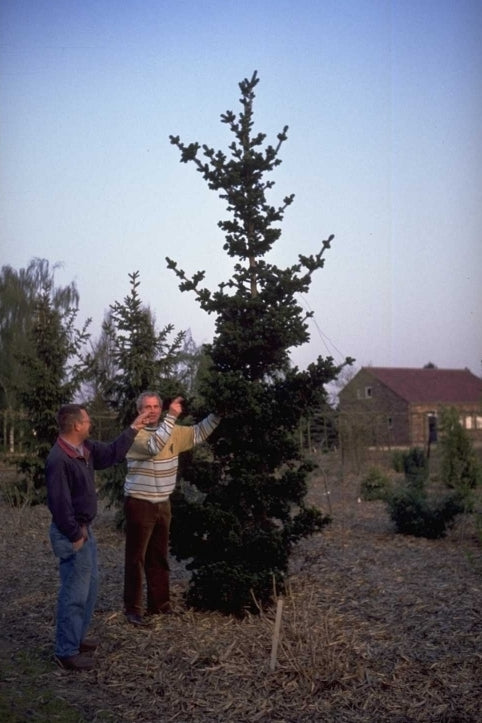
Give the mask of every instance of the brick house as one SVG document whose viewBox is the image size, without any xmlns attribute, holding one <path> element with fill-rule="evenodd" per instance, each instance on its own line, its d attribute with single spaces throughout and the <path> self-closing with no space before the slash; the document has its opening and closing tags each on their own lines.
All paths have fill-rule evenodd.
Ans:
<svg viewBox="0 0 482 723">
<path fill-rule="evenodd" d="M 341 422 L 347 430 L 351 426 L 363 431 L 369 444 L 379 446 L 425 446 L 432 434 L 431 442 L 436 439 L 438 417 L 442 407 L 455 407 L 459 412 L 461 422 L 474 441 L 482 441 L 482 380 L 468 370 L 427 368 L 420 369 L 408 368 L 363 367 L 346 385 L 339 393 L 339 409 Z"/>
</svg>

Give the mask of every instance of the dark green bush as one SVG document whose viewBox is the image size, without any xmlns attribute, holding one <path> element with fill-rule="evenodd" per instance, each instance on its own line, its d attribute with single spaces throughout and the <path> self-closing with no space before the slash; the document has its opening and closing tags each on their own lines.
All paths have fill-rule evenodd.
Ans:
<svg viewBox="0 0 482 723">
<path fill-rule="evenodd" d="M 392 456 L 392 467 L 396 472 L 400 473 L 404 473 L 404 458 L 405 452 L 402 450 L 396 450 Z"/>
<path fill-rule="evenodd" d="M 227 614 L 232 613 L 238 616 L 242 617 L 246 610 L 252 609 L 259 597 L 260 605 L 269 598 L 273 590 L 273 574 L 264 569 L 254 573 L 241 564 L 237 566 L 220 560 L 206 564 L 193 572 L 193 580 L 195 584 L 191 585 L 186 594 L 186 604 L 199 610 L 217 610 Z"/>
<path fill-rule="evenodd" d="M 386 500 L 389 493 L 389 485 L 390 485 L 388 477 L 377 467 L 371 467 L 366 476 L 362 481 L 360 487 L 360 497 L 365 501 L 382 500 Z"/>
<path fill-rule="evenodd" d="M 41 461 L 36 458 L 25 455 L 17 465 L 16 470 L 17 473 L 14 479 L 7 479 L 7 481 L 2 483 L 0 498 L 13 507 L 33 506 L 46 503 L 47 496 L 45 487 L 36 487 L 30 474 L 30 470 L 38 467 Z"/>
<path fill-rule="evenodd" d="M 441 418 L 441 437 L 439 442 L 442 458 L 441 475 L 443 480 L 448 487 L 456 490 L 465 495 L 482 483 L 482 468 L 474 449 L 472 441 L 468 435 L 467 430 L 461 425 L 458 412 L 455 408 L 450 407 L 442 409 Z"/>
<path fill-rule="evenodd" d="M 399 490 L 390 496 L 388 503 L 390 517 L 395 524 L 397 532 L 432 539 L 444 537 L 448 529 L 453 526 L 456 516 L 464 511 L 463 499 L 456 492 L 442 498 L 429 500 L 424 490 L 408 487 Z"/>
<path fill-rule="evenodd" d="M 410 487 L 422 490 L 429 476 L 429 469 L 428 460 L 423 449 L 414 447 L 403 454 L 403 470 L 406 482 Z"/>
</svg>

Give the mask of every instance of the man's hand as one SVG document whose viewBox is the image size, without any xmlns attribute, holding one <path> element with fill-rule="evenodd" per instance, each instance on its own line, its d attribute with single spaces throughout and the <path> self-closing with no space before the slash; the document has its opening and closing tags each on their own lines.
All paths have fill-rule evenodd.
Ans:
<svg viewBox="0 0 482 723">
<path fill-rule="evenodd" d="M 181 413 L 182 411 L 182 406 L 183 398 L 180 396 L 174 399 L 170 404 L 168 413 L 173 416 L 177 418 Z"/>
<path fill-rule="evenodd" d="M 152 412 L 143 412 L 137 416 L 135 420 L 132 422 L 130 426 L 137 431 L 139 431 L 145 427 L 149 422 L 150 417 Z"/>
<path fill-rule="evenodd" d="M 88 533 L 86 525 L 81 525 L 81 527 L 82 537 L 77 540 L 74 542 L 72 544 L 74 551 L 77 551 L 82 548 L 82 547 L 87 540 L 88 538 Z"/>
</svg>

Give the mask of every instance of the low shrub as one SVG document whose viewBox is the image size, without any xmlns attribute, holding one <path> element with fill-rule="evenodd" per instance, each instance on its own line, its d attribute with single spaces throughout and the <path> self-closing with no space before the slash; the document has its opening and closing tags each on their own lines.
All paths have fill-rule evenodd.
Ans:
<svg viewBox="0 0 482 723">
<path fill-rule="evenodd" d="M 2 484 L 0 499 L 10 506 L 16 508 L 41 504 L 46 504 L 46 491 L 35 489 L 29 480 L 25 478 L 18 478 L 14 480 L 9 480 Z"/>
<path fill-rule="evenodd" d="M 482 467 L 476 453 L 472 442 L 466 430 L 460 422 L 459 415 L 455 408 L 450 407 L 442 409 L 441 418 L 441 432 L 440 445 L 442 458 L 441 473 L 442 479 L 447 486 L 464 494 L 482 484 Z"/>
<path fill-rule="evenodd" d="M 390 517 L 399 533 L 432 539 L 437 539 L 445 536 L 447 530 L 453 526 L 456 516 L 464 511 L 464 504 L 462 498 L 456 492 L 438 499 L 429 499 L 424 490 L 407 487 L 398 490 L 389 497 L 388 506 Z"/>
<path fill-rule="evenodd" d="M 429 476 L 429 467 L 428 460 L 423 449 L 415 447 L 408 450 L 403 456 L 403 470 L 407 486 L 422 490 Z"/>
<path fill-rule="evenodd" d="M 392 459 L 392 468 L 398 473 L 404 473 L 404 457 L 406 453 L 402 450 L 397 450 L 393 452 Z"/>
<path fill-rule="evenodd" d="M 390 490 L 390 482 L 388 476 L 381 471 L 378 467 L 371 467 L 366 476 L 362 481 L 360 487 L 360 498 L 365 501 L 382 500 L 386 500 Z"/>
</svg>

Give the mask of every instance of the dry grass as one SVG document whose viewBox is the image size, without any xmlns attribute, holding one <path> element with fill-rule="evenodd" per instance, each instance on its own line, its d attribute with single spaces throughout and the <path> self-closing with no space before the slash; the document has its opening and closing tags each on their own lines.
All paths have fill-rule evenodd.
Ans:
<svg viewBox="0 0 482 723">
<path fill-rule="evenodd" d="M 333 522 L 323 533 L 301 543 L 293 557 L 288 592 L 284 602 L 276 669 L 272 670 L 270 664 L 276 610 L 239 620 L 214 613 L 203 614 L 184 609 L 185 570 L 173 563 L 173 602 L 178 615 L 161 618 L 151 630 L 138 630 L 125 624 L 121 609 L 123 562 L 123 538 L 113 527 L 111 514 L 103 510 L 96 523 L 102 579 L 99 603 L 92 632 L 101 638 L 94 671 L 80 674 L 61 671 L 51 661 L 58 571 L 46 537 L 50 517 L 46 508 L 15 510 L 4 505 L 0 511 L 3 532 L 0 547 L 3 574 L 2 637 L 3 696 L 22 689 L 26 655 L 40 664 L 28 672 L 31 684 L 28 716 L 11 720 L 40 720 L 46 689 L 52 692 L 62 703 L 79 712 L 78 721 L 159 722 L 301 723 L 307 721 L 365 723 L 475 723 L 482 720 L 482 549 L 470 517 L 461 521 L 445 540 L 433 541 L 395 535 L 382 502 L 358 503 L 358 481 L 352 477 L 336 483 L 331 475 L 330 494 Z M 313 478 L 310 496 L 327 511 L 325 478 Z M 67 720 L 61 712 L 50 720 Z"/>
</svg>

